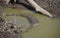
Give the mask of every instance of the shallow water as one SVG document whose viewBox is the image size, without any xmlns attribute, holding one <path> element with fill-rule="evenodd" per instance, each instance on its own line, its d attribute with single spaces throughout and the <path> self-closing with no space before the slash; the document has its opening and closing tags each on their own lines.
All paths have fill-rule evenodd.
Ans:
<svg viewBox="0 0 60 38">
<path fill-rule="evenodd" d="M 49 18 L 49 17 L 36 13 L 33 14 L 33 12 L 30 11 L 26 11 L 26 10 L 20 10 L 20 9 L 11 9 L 11 8 L 5 8 L 5 12 L 4 15 L 5 15 L 5 13 L 7 14 L 13 14 L 16 13 L 16 14 L 20 14 L 23 13 L 24 14 L 24 13 L 31 13 L 32 15 L 35 16 L 36 18 L 39 19 L 40 23 L 37 26 L 33 27 L 31 30 L 28 31 L 28 32 L 23 33 L 23 38 L 60 38 L 60 18 Z M 26 23 L 28 23 L 27 26 L 29 23 L 28 23 L 28 20 L 26 18 L 18 16 L 17 17 L 22 25 L 26 25 Z M 5 20 L 7 18 L 9 20 L 8 18 L 11 18 L 6 16 L 6 17 L 4 16 L 5 17 Z M 12 19 L 13 17 L 11 17 Z M 25 21 L 27 21 L 25 22 Z M 8 9 L 8 10 L 7 10 Z M 11 19 L 10 19 L 11 20 Z M 16 20 L 16 19 L 15 19 Z M 22 23 L 23 22 L 23 23 Z"/>
<path fill-rule="evenodd" d="M 40 24 L 37 26 L 33 28 L 33 30 L 27 33 L 25 33 L 24 37 L 25 35 L 25 38 L 27 37 L 28 38 L 60 38 L 60 18 L 54 18 L 52 19 L 41 15 L 37 15 L 37 17 L 40 21 Z"/>
</svg>

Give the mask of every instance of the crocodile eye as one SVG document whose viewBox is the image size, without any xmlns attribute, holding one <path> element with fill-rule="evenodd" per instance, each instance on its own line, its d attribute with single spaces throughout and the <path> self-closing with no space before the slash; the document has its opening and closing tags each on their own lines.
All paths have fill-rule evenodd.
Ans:
<svg viewBox="0 0 60 38">
<path fill-rule="evenodd" d="M 8 25 L 10 29 L 14 29 L 15 28 L 14 25 L 15 24 L 9 23 L 6 24 Z"/>
<path fill-rule="evenodd" d="M 9 23 L 11 29 L 14 29 L 15 28 L 14 25 L 15 24 Z"/>
<path fill-rule="evenodd" d="M 10 26 L 11 29 L 15 28 L 13 27 L 15 26 Z"/>
</svg>

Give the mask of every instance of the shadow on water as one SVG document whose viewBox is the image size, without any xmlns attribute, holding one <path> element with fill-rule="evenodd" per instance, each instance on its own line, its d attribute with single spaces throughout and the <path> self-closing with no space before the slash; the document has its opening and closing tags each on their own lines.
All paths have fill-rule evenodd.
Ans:
<svg viewBox="0 0 60 38">
<path fill-rule="evenodd" d="M 29 10 L 34 11 L 32 12 L 36 12 L 36 10 L 31 6 L 27 4 L 20 2 L 19 2 L 15 4 L 19 4 L 25 7 Z"/>
</svg>

